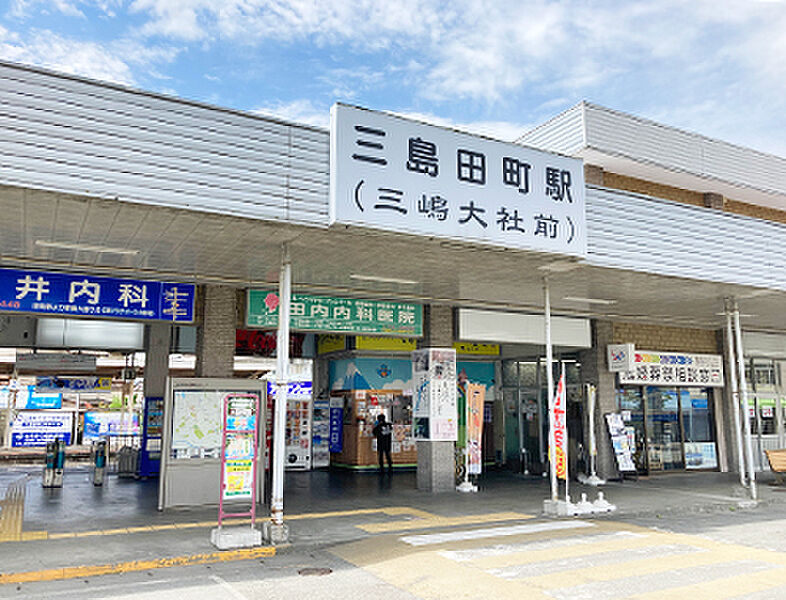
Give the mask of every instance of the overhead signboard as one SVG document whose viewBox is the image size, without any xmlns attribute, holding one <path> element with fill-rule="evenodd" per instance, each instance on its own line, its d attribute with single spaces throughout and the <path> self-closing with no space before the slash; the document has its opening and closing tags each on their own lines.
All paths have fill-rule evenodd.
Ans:
<svg viewBox="0 0 786 600">
<path fill-rule="evenodd" d="M 330 223 L 372 228 L 381 230 L 582 257 L 587 254 L 583 164 L 580 160 L 439 127 L 383 113 L 336 103 L 331 112 L 330 191 Z"/>
<path fill-rule="evenodd" d="M 131 280 L 60 273 L 2 269 L 0 273 L 0 311 L 56 315 L 143 320 L 161 320 L 182 323 L 193 322 L 194 312 L 195 286 L 191 284 Z"/>
<path fill-rule="evenodd" d="M 107 392 L 111 391 L 112 377 L 79 376 L 42 376 L 36 378 L 35 389 L 40 392 L 46 391 L 69 392 L 94 392 L 96 391 Z"/>
<path fill-rule="evenodd" d="M 291 299 L 290 318 L 290 327 L 295 330 L 321 332 L 350 333 L 362 334 L 366 333 L 397 336 L 418 337 L 423 335 L 422 306 L 410 303 L 315 296 L 293 292 Z M 252 328 L 276 328 L 278 324 L 278 312 L 279 300 L 277 292 L 272 290 L 249 290 L 247 302 L 246 326 Z"/>
<path fill-rule="evenodd" d="M 16 355 L 16 368 L 20 371 L 28 371 L 45 370 L 67 372 L 94 372 L 96 369 L 96 356 L 85 354 L 53 353 L 37 353 L 19 354 Z"/>
<path fill-rule="evenodd" d="M 724 387 L 723 365 L 722 355 L 675 353 L 643 350 L 637 350 L 634 354 L 634 370 L 619 373 L 619 384 L 673 386 Z"/>
</svg>

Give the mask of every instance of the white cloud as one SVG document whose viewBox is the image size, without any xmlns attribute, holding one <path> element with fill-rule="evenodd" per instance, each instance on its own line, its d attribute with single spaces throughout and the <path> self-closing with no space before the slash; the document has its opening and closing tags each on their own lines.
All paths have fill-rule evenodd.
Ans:
<svg viewBox="0 0 786 600">
<path fill-rule="evenodd" d="M 532 128 L 532 125 L 526 124 L 516 123 L 508 121 L 489 121 L 457 122 L 447 118 L 437 116 L 432 114 L 410 111 L 396 113 L 404 117 L 409 118 L 443 127 L 447 127 L 466 132 L 493 138 L 504 141 L 513 141 L 519 137 L 525 132 Z"/>
<path fill-rule="evenodd" d="M 284 103 L 278 103 L 264 106 L 254 109 L 253 112 L 264 115 L 285 120 L 324 128 L 328 128 L 329 124 L 329 107 L 318 107 L 310 100 L 303 99 Z"/>
<path fill-rule="evenodd" d="M 171 62 L 176 56 L 179 50 L 171 47 L 143 46 L 134 40 L 124 39 L 105 44 L 68 38 L 48 30 L 31 30 L 23 35 L 6 29 L 0 26 L 0 57 L 10 61 L 37 65 L 63 72 L 126 85 L 135 85 L 136 81 L 133 72 L 133 66 L 147 68 L 154 64 Z M 153 70 L 154 77 L 157 72 Z"/>
</svg>

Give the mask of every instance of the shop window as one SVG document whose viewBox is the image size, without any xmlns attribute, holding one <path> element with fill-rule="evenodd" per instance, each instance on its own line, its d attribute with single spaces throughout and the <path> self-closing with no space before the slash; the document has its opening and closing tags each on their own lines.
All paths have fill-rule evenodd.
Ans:
<svg viewBox="0 0 786 600">
<path fill-rule="evenodd" d="M 680 392 L 680 401 L 685 443 L 685 468 L 690 469 L 698 469 L 717 468 L 716 448 L 714 438 L 713 418 L 711 396 L 709 390 L 702 388 L 682 388 Z"/>
<path fill-rule="evenodd" d="M 777 425 L 775 416 L 776 406 L 776 402 L 774 398 L 757 398 L 757 407 L 759 414 L 761 425 L 761 433 L 765 435 L 777 433 Z"/>
<path fill-rule="evenodd" d="M 517 361 L 503 361 L 502 366 L 503 386 L 516 386 L 518 383 L 518 378 Z"/>
<path fill-rule="evenodd" d="M 533 362 L 520 362 L 518 365 L 518 382 L 521 387 L 535 387 L 537 384 L 537 363 Z"/>
<path fill-rule="evenodd" d="M 653 470 L 672 470 L 684 468 L 681 430 L 679 420 L 679 397 L 676 389 L 653 386 L 644 387 L 646 403 L 646 423 L 648 458 L 649 467 Z"/>
<path fill-rule="evenodd" d="M 753 382 L 757 389 L 764 387 L 771 387 L 776 384 L 775 367 L 774 361 L 768 360 L 753 360 Z"/>
</svg>

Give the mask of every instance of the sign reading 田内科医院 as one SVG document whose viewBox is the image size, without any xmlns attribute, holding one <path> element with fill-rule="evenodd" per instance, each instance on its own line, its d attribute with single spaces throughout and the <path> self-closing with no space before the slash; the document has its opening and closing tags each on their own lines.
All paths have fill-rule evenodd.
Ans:
<svg viewBox="0 0 786 600">
<path fill-rule="evenodd" d="M 118 318 L 140 320 L 160 320 L 183 323 L 193 322 L 194 312 L 195 286 L 191 284 L 130 280 L 94 276 L 20 270 L 0 269 L 0 311 L 56 315 L 66 317 Z"/>
<path fill-rule="evenodd" d="M 402 233 L 467 241 L 505 247 L 584 257 L 587 252 L 583 164 L 581 160 L 468 134 L 391 115 L 336 103 L 331 111 L 330 222 Z"/>
<path fill-rule="evenodd" d="M 422 306 L 413 303 L 316 296 L 294 292 L 291 297 L 290 314 L 290 327 L 295 330 L 306 331 L 364 334 L 365 333 L 397 336 L 418 337 L 423 335 Z M 270 290 L 252 290 L 248 290 L 246 320 L 246 326 L 250 328 L 276 328 L 278 324 L 279 297 L 277 292 Z"/>
</svg>

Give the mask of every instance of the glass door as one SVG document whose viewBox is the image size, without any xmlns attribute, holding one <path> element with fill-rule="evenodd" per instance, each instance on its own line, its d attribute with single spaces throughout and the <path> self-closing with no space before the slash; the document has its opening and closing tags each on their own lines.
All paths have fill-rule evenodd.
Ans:
<svg viewBox="0 0 786 600">
<path fill-rule="evenodd" d="M 684 464 L 679 405 L 679 397 L 676 389 L 653 386 L 645 386 L 644 390 L 646 410 L 645 414 L 647 438 L 648 462 L 651 471 L 684 470 Z"/>
</svg>

